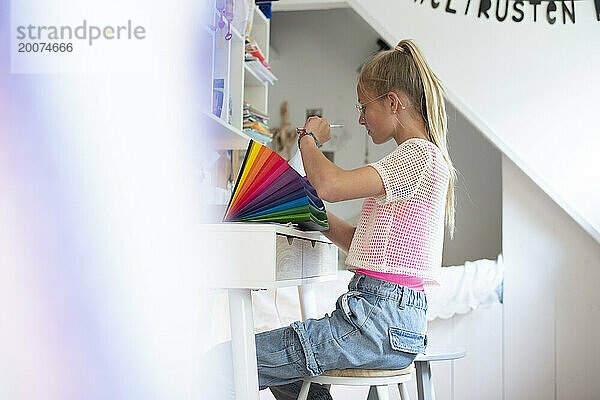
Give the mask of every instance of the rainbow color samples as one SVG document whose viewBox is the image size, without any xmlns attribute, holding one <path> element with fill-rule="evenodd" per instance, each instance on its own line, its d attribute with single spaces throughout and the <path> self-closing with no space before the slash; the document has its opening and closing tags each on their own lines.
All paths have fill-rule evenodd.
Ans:
<svg viewBox="0 0 600 400">
<path fill-rule="evenodd" d="M 301 176 L 280 156 L 269 148 L 251 140 L 223 220 L 227 222 L 262 222 L 293 223 L 303 230 L 325 231 L 329 229 L 328 220 L 324 204 L 306 178 Z"/>
</svg>

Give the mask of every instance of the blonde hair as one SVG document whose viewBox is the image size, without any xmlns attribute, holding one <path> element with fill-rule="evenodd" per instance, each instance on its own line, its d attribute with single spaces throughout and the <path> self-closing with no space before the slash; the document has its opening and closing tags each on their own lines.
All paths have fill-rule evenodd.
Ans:
<svg viewBox="0 0 600 400">
<path fill-rule="evenodd" d="M 448 227 L 450 238 L 454 236 L 455 225 L 454 184 L 456 176 L 456 171 L 453 165 L 448 151 L 447 140 L 447 120 L 444 96 L 445 92 L 440 81 L 430 68 L 418 47 L 412 40 L 401 40 L 394 49 L 379 52 L 372 56 L 362 67 L 358 81 L 359 91 L 370 91 L 377 96 L 392 91 L 400 90 L 406 94 L 414 110 L 420 114 L 425 124 L 429 140 L 439 148 L 449 168 L 450 174 L 445 211 L 446 226 Z"/>
</svg>

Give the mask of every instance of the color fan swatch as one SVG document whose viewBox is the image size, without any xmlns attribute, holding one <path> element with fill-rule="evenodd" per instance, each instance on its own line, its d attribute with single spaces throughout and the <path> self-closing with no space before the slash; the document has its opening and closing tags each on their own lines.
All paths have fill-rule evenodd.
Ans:
<svg viewBox="0 0 600 400">
<path fill-rule="evenodd" d="M 278 154 L 269 148 L 251 140 L 234 189 L 224 217 L 224 222 L 271 222 L 286 223 L 291 222 L 298 225 L 299 229 L 323 231 L 329 229 L 327 216 L 324 204 L 306 178 L 302 176 L 295 170 Z"/>
</svg>

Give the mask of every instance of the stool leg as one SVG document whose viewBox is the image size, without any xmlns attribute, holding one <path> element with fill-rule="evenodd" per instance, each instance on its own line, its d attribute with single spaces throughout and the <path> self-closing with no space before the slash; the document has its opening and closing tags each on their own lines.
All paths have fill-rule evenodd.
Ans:
<svg viewBox="0 0 600 400">
<path fill-rule="evenodd" d="M 367 400 L 377 400 L 377 396 L 376 387 L 374 386 L 370 386 L 369 388 L 368 397 L 367 395 Z"/>
<path fill-rule="evenodd" d="M 435 400 L 435 395 L 433 389 L 433 383 L 431 377 L 431 373 L 430 366 L 429 362 L 425 361 L 415 362 L 416 372 L 417 388 L 418 400 Z"/>
<path fill-rule="evenodd" d="M 410 396 L 409 395 L 408 390 L 405 383 L 399 383 L 398 386 L 400 397 L 401 400 L 410 400 Z"/>
<path fill-rule="evenodd" d="M 387 385 L 382 385 L 384 386 L 376 386 L 376 388 L 378 400 L 389 400 L 389 393 Z"/>
<path fill-rule="evenodd" d="M 310 382 L 304 380 L 298 397 L 298 400 L 307 400 L 308 395 L 310 387 Z"/>
</svg>

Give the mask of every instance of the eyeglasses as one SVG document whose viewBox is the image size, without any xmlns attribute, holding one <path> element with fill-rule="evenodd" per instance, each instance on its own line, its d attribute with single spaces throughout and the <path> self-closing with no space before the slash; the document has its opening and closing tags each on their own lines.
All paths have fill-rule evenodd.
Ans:
<svg viewBox="0 0 600 400">
<path fill-rule="evenodd" d="M 366 110 L 366 105 L 367 105 L 377 100 L 382 97 L 386 96 L 388 94 L 386 93 L 384 94 L 379 96 L 367 102 L 362 104 L 358 103 L 355 104 L 356 109 L 357 109 L 361 116 L 365 114 L 364 113 Z"/>
</svg>

